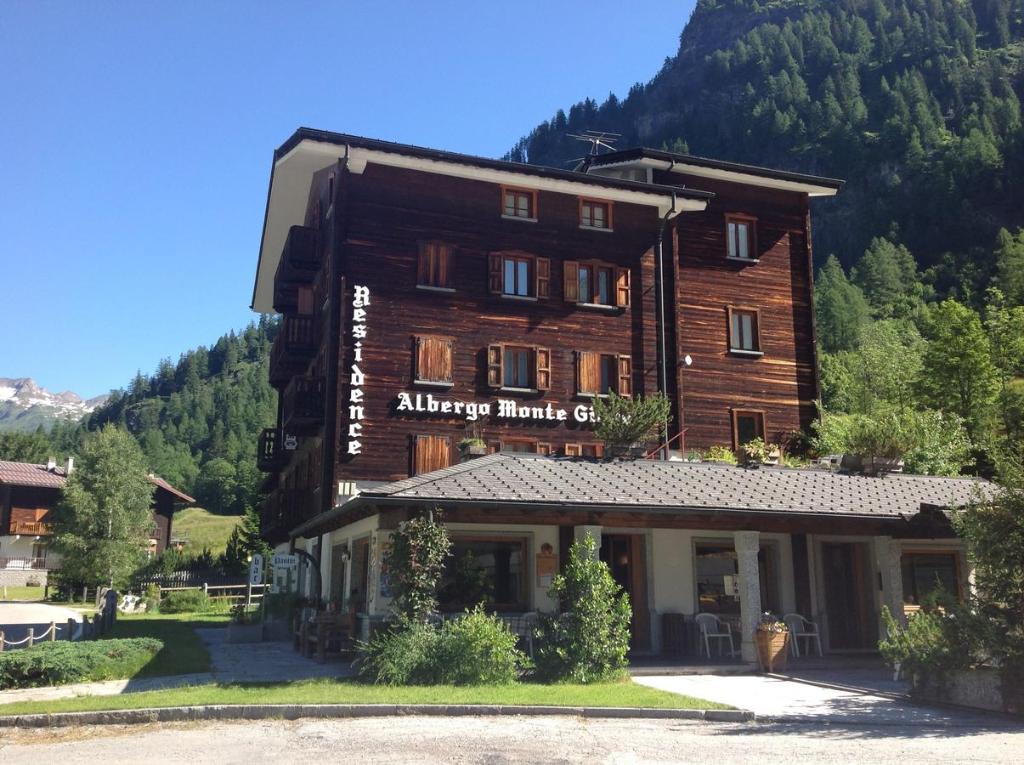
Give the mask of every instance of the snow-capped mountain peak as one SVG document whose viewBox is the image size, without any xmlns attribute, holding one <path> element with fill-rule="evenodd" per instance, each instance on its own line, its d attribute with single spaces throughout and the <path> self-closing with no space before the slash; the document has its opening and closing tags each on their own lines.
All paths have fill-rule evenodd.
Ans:
<svg viewBox="0 0 1024 765">
<path fill-rule="evenodd" d="M 32 378 L 0 378 L 0 430 L 33 430 L 41 424 L 47 427 L 52 420 L 63 419 L 79 420 L 105 401 L 108 396 L 100 396 L 86 400 L 70 390 L 55 394 L 38 385 Z"/>
</svg>

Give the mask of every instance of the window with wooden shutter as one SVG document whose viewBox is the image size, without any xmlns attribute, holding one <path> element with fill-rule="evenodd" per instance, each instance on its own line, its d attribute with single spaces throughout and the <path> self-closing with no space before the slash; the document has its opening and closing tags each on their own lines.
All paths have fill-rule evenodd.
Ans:
<svg viewBox="0 0 1024 765">
<path fill-rule="evenodd" d="M 604 444 L 600 443 L 581 444 L 581 456 L 595 458 L 602 458 L 604 455 Z"/>
<path fill-rule="evenodd" d="M 503 365 L 503 348 L 500 344 L 488 345 L 487 356 L 487 383 L 489 387 L 496 388 L 502 387 L 504 378 Z"/>
<path fill-rule="evenodd" d="M 630 270 L 627 268 L 616 268 L 616 305 L 619 307 L 628 307 L 630 304 Z"/>
<path fill-rule="evenodd" d="M 414 475 L 419 475 L 448 467 L 452 464 L 451 455 L 451 439 L 447 437 L 428 435 L 417 435 L 414 444 Z"/>
<path fill-rule="evenodd" d="M 550 258 L 537 257 L 535 261 L 535 267 L 536 281 L 535 296 L 542 299 L 550 297 Z"/>
<path fill-rule="evenodd" d="M 425 242 L 420 244 L 417 277 L 417 286 L 436 289 L 451 289 L 452 265 L 452 252 L 450 246 L 437 242 Z"/>
<path fill-rule="evenodd" d="M 453 343 L 452 339 L 433 336 L 417 336 L 415 341 L 416 345 L 416 382 L 421 382 L 443 384 L 453 384 Z"/>
<path fill-rule="evenodd" d="M 534 350 L 536 371 L 535 374 L 535 382 L 537 390 L 549 390 L 551 387 L 551 353 L 550 349 L 544 348 L 537 348 Z"/>
<path fill-rule="evenodd" d="M 576 457 L 581 456 L 581 445 L 577 443 L 567 443 L 564 447 L 564 452 L 565 456 L 570 457 Z"/>
<path fill-rule="evenodd" d="M 600 354 L 590 351 L 579 351 L 577 355 L 577 392 L 581 394 L 596 395 L 600 393 L 601 376 L 600 365 Z"/>
<path fill-rule="evenodd" d="M 617 393 L 621 396 L 632 396 L 632 375 L 631 356 L 622 355 L 617 358 L 618 368 Z"/>
<path fill-rule="evenodd" d="M 565 301 L 574 303 L 579 302 L 580 298 L 579 287 L 579 272 L 580 266 L 578 262 L 572 261 L 565 261 L 563 264 L 563 296 Z"/>
<path fill-rule="evenodd" d="M 536 453 L 540 455 L 550 456 L 552 453 L 552 447 L 550 443 L 542 442 L 538 442 L 536 446 Z"/>
<path fill-rule="evenodd" d="M 490 253 L 488 258 L 489 266 L 489 291 L 494 294 L 502 294 L 503 290 L 503 258 L 501 253 Z"/>
</svg>

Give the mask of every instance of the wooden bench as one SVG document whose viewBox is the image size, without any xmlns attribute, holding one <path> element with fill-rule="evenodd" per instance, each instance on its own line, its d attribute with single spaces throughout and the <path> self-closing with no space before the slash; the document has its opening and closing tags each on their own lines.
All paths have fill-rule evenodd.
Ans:
<svg viewBox="0 0 1024 765">
<path fill-rule="evenodd" d="M 312 657 L 322 663 L 330 656 L 340 656 L 350 654 L 355 646 L 353 625 L 354 620 L 351 614 L 321 612 L 311 619 L 303 619 L 297 615 L 294 633 L 294 646 L 303 656 Z"/>
</svg>

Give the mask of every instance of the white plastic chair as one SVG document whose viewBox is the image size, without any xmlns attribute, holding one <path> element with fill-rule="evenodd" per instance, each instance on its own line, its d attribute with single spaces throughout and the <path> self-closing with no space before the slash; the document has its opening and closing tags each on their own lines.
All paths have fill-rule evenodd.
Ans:
<svg viewBox="0 0 1024 765">
<path fill-rule="evenodd" d="M 711 659 L 710 640 L 728 641 L 729 647 L 729 656 L 733 658 L 736 654 L 731 628 L 714 614 L 706 613 L 696 614 L 695 621 L 699 628 L 705 654 Z"/>
<path fill-rule="evenodd" d="M 798 641 L 802 638 L 809 643 L 805 651 L 809 656 L 810 641 L 814 640 L 819 657 L 823 656 L 819 632 L 817 624 L 796 613 L 788 613 L 783 616 L 783 620 L 789 629 L 791 639 L 790 643 L 793 656 L 799 658 L 801 655 Z"/>
</svg>

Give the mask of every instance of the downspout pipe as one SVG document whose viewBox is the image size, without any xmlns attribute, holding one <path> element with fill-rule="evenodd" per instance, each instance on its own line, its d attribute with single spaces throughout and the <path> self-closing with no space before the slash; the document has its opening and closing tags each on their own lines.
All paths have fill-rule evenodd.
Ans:
<svg viewBox="0 0 1024 765">
<path fill-rule="evenodd" d="M 665 277 L 664 268 L 664 234 L 670 219 L 676 211 L 676 197 L 673 192 L 672 205 L 661 220 L 657 232 L 656 245 L 658 317 L 657 315 L 659 356 L 659 387 L 664 396 L 668 396 L 667 384 L 668 380 L 667 371 L 667 335 L 664 286 Z M 669 423 L 667 418 L 663 424 L 662 441 L 662 459 L 666 461 L 669 457 L 668 451 L 669 441 Z"/>
</svg>

